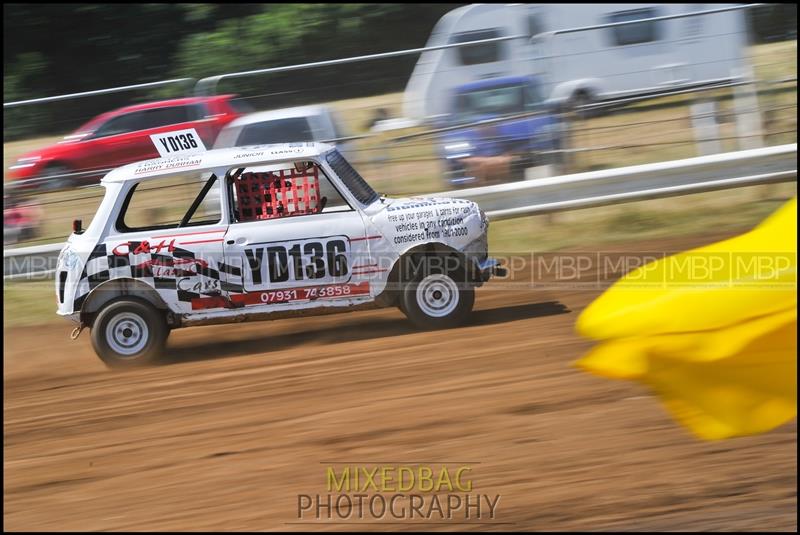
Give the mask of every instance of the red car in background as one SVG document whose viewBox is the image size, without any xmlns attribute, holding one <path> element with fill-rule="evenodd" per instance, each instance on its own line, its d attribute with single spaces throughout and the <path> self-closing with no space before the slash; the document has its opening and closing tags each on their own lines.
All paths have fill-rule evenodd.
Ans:
<svg viewBox="0 0 800 535">
<path fill-rule="evenodd" d="M 239 100 L 234 100 L 234 94 L 206 97 L 192 97 L 133 105 L 99 115 L 56 144 L 23 155 L 9 170 L 10 178 L 16 180 L 53 176 L 82 171 L 111 169 L 133 162 L 160 157 L 149 136 L 155 134 L 194 127 L 205 144 L 210 149 L 221 129 L 228 123 L 251 110 L 249 105 Z M 47 189 L 61 189 L 72 182 L 69 178 L 55 178 L 42 186 Z M 104 174 L 81 176 L 80 182 L 93 181 Z"/>
</svg>

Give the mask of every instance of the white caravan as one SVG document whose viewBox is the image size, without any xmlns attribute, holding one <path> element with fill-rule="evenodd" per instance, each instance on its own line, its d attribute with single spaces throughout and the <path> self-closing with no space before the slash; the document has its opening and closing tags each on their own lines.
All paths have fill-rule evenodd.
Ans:
<svg viewBox="0 0 800 535">
<path fill-rule="evenodd" d="M 522 36 L 511 40 L 425 52 L 421 56 L 406 87 L 404 98 L 404 115 L 417 121 L 449 113 L 451 91 L 457 86 L 480 79 L 510 76 L 539 75 L 551 104 L 609 99 L 729 80 L 740 75 L 746 64 L 747 33 L 744 8 L 674 19 L 620 25 L 568 33 L 552 33 L 561 30 L 616 23 L 732 7 L 737 4 L 474 4 L 454 9 L 439 20 L 427 43 L 428 47 L 500 37 Z"/>
</svg>

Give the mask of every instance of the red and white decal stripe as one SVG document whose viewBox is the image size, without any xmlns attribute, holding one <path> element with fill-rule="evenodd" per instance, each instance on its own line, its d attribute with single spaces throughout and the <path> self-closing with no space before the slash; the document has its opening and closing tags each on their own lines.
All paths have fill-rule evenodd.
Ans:
<svg viewBox="0 0 800 535">
<path fill-rule="evenodd" d="M 370 291 L 369 282 L 365 281 L 360 283 L 316 286 L 281 289 L 244 293 L 231 295 L 230 299 L 223 297 L 203 297 L 192 299 L 192 310 L 219 308 L 230 308 L 232 304 L 239 304 L 244 306 L 262 304 L 276 304 L 292 302 L 305 302 L 320 299 L 335 299 L 367 295 Z"/>
<path fill-rule="evenodd" d="M 227 231 L 224 229 L 219 230 L 204 231 L 173 234 L 154 236 L 150 239 L 172 238 L 177 237 L 189 236 L 193 236 L 207 234 L 223 234 Z"/>
<path fill-rule="evenodd" d="M 379 235 L 374 235 L 372 236 L 367 236 L 355 238 L 350 238 L 350 242 L 357 241 L 379 239 L 383 237 Z"/>
<path fill-rule="evenodd" d="M 224 239 L 221 238 L 217 239 L 199 240 L 184 242 L 180 242 L 179 245 L 187 245 L 205 243 L 218 243 L 224 241 L 222 240 Z"/>
</svg>

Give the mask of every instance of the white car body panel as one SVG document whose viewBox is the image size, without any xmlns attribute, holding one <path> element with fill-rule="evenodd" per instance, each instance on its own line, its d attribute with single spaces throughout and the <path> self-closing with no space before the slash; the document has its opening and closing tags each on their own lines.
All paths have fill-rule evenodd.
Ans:
<svg viewBox="0 0 800 535">
<path fill-rule="evenodd" d="M 487 220 L 474 202 L 446 198 L 376 199 L 366 205 L 360 202 L 325 159 L 334 147 L 316 143 L 297 143 L 214 150 L 191 156 L 151 160 L 130 165 L 111 171 L 101 182 L 107 191 L 92 222 L 81 235 L 72 234 L 61 254 L 56 275 L 58 314 L 81 322 L 81 313 L 93 312 L 103 300 L 103 288 L 119 293 L 137 295 L 165 308 L 173 315 L 172 327 L 275 317 L 376 304 L 376 298 L 385 290 L 392 267 L 403 254 L 419 245 L 432 244 L 463 253 L 469 244 L 480 244 L 474 262 L 486 261 Z M 150 182 L 192 169 L 223 178 L 229 169 L 245 167 L 249 170 L 297 161 L 315 161 L 348 205 L 333 206 L 333 211 L 256 221 L 231 222 L 228 187 L 211 188 L 223 216 L 218 223 L 191 227 L 126 232 L 116 229 L 116 220 L 128 193 L 137 183 Z"/>
</svg>

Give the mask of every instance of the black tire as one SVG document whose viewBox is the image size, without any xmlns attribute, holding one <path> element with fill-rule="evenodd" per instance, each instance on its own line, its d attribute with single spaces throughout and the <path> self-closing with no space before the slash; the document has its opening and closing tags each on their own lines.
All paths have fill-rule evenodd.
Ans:
<svg viewBox="0 0 800 535">
<path fill-rule="evenodd" d="M 61 177 L 43 181 L 41 188 L 42 191 L 47 192 L 51 192 L 69 188 L 73 184 L 71 179 L 66 177 Z M 52 177 L 67 174 L 71 172 L 71 169 L 61 164 L 54 163 L 47 166 L 44 171 L 42 177 Z"/>
<path fill-rule="evenodd" d="M 93 347 L 100 358 L 109 367 L 119 369 L 131 368 L 148 365 L 156 361 L 162 354 L 169 331 L 163 313 L 145 301 L 133 298 L 121 298 L 110 302 L 102 308 L 96 317 L 91 328 L 91 338 Z"/>
<path fill-rule="evenodd" d="M 474 304 L 474 285 L 467 281 L 465 266 L 454 256 L 418 256 L 414 273 L 406 276 L 400 296 L 400 308 L 410 321 L 419 329 L 428 330 L 448 328 L 454 327 L 464 322 L 471 312 Z"/>
</svg>

